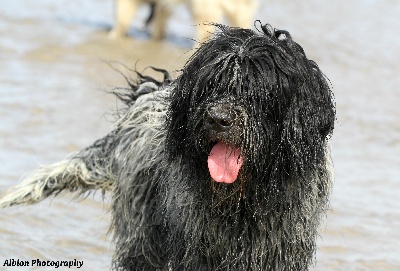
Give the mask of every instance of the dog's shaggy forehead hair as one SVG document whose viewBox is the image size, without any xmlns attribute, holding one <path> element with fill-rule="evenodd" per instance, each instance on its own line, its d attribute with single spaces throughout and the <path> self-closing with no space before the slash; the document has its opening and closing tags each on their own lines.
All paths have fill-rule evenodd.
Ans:
<svg viewBox="0 0 400 271">
<path fill-rule="evenodd" d="M 284 31 L 276 31 L 267 26 L 262 26 L 262 32 L 256 32 L 249 29 L 238 29 L 217 25 L 220 30 L 211 41 L 202 45 L 193 55 L 185 67 L 182 74 L 178 80 L 178 90 L 184 92 L 192 92 L 196 88 L 196 98 L 219 97 L 228 94 L 240 97 L 253 97 L 255 102 L 261 97 L 265 97 L 274 89 L 284 89 L 288 87 L 284 79 L 305 77 L 306 70 L 302 70 L 299 64 L 303 65 L 308 62 L 302 48 L 292 40 L 289 34 Z M 260 93 L 261 89 L 265 93 Z"/>
</svg>

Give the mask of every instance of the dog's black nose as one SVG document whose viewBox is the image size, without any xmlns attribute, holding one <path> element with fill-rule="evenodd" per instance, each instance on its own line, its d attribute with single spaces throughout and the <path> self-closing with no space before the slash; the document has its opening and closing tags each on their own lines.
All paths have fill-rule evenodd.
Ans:
<svg viewBox="0 0 400 271">
<path fill-rule="evenodd" d="M 209 129 L 211 129 L 217 132 L 224 132 L 230 129 L 234 123 L 237 117 L 237 116 L 234 110 L 230 106 L 222 104 L 218 104 L 218 105 L 211 106 L 207 108 L 207 113 L 206 124 L 208 125 Z"/>
</svg>

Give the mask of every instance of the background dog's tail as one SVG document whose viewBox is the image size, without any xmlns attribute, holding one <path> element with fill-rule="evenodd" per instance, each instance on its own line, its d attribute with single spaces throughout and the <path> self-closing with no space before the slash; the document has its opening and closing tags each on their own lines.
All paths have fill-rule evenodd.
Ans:
<svg viewBox="0 0 400 271">
<path fill-rule="evenodd" d="M 106 143 L 113 137 L 109 135 L 104 138 L 97 141 L 91 146 L 66 159 L 54 164 L 40 167 L 26 177 L 23 182 L 11 188 L 5 196 L 0 199 L 0 208 L 3 208 L 15 205 L 24 204 L 34 204 L 52 195 L 55 196 L 64 190 L 71 192 L 75 192 L 78 196 L 90 191 L 97 190 L 107 191 L 112 190 L 114 184 L 109 161 L 108 154 L 111 144 Z"/>
</svg>

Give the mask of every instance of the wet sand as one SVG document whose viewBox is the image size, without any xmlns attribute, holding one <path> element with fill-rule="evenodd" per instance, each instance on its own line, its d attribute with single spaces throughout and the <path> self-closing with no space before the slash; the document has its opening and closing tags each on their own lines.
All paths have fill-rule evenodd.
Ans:
<svg viewBox="0 0 400 271">
<path fill-rule="evenodd" d="M 298 2 L 273 0 L 261 5 L 255 18 L 270 23 L 275 27 L 289 30 L 295 40 L 302 44 L 308 56 L 316 61 L 331 81 L 336 98 L 338 117 L 333 139 L 333 155 L 336 175 L 331 204 L 326 223 L 322 228 L 315 270 L 399 270 L 400 238 L 400 108 L 400 68 L 398 62 L 400 58 L 400 38 L 399 6 L 397 1 L 366 1 L 356 0 L 337 2 L 310 0 Z M 104 29 L 112 26 L 112 1 L 87 0 L 77 6 L 68 1 L 39 0 L 35 1 L 22 0 L 0 6 L 0 195 L 20 181 L 22 175 L 34 169 L 40 164 L 53 163 L 63 158 L 69 153 L 81 149 L 107 133 L 113 127 L 110 112 L 117 107 L 116 99 L 106 92 L 115 87 L 126 87 L 125 79 L 115 68 L 126 74 L 131 74 L 126 67 L 141 71 L 150 65 L 174 71 L 180 68 L 191 53 L 189 39 L 193 32 L 192 22 L 182 6 L 168 27 L 168 39 L 164 42 L 152 42 L 141 29 L 140 19 L 146 17 L 146 9 L 141 10 L 137 21 L 133 23 L 131 34 L 135 38 L 110 42 Z M 108 210 L 109 198 L 103 202 L 100 195 L 76 202 L 68 195 L 51 200 L 46 200 L 34 206 L 9 208 L 0 211 L 0 270 L 53 270 L 53 268 L 7 268 L 2 266 L 6 259 L 83 260 L 84 264 L 80 270 L 109 270 L 113 249 L 111 236 L 106 235 L 110 221 Z"/>
</svg>

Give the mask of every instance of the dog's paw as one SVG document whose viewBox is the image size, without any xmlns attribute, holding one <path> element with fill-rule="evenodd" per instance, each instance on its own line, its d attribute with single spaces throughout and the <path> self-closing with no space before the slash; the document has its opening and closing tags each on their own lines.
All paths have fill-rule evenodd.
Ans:
<svg viewBox="0 0 400 271">
<path fill-rule="evenodd" d="M 127 34 L 120 31 L 114 28 L 114 29 L 111 30 L 108 34 L 109 39 L 114 40 L 123 39 L 127 38 Z"/>
</svg>

